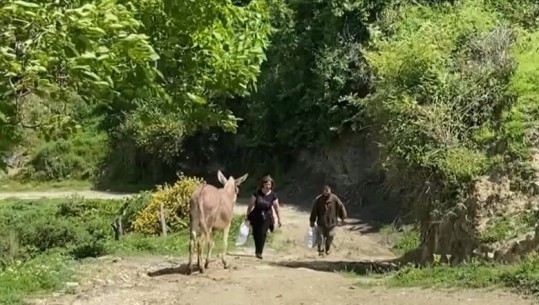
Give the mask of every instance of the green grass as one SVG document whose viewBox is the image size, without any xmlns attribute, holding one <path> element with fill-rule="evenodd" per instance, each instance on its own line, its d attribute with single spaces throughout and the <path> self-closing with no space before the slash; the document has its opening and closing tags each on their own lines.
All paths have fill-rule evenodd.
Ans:
<svg viewBox="0 0 539 305">
<path fill-rule="evenodd" d="M 472 265 L 458 267 L 440 266 L 421 268 L 406 267 L 400 270 L 388 279 L 388 286 L 405 287 L 413 286 L 428 287 L 460 287 L 479 288 L 491 286 L 496 284 L 498 279 L 505 270 L 503 266 L 492 266 L 477 264 L 470 264 Z"/>
<path fill-rule="evenodd" d="M 395 235 L 395 239 L 392 243 L 391 251 L 397 255 L 401 255 L 409 251 L 417 248 L 420 243 L 419 239 L 420 233 L 418 229 L 414 226 L 408 226 L 401 231 L 398 230 L 395 226 L 391 225 L 386 225 L 380 229 L 379 233 L 383 235 Z"/>
<path fill-rule="evenodd" d="M 361 277 L 374 280 L 372 282 L 362 281 L 358 285 L 364 286 L 368 283 L 374 285 L 378 285 L 382 284 L 387 287 L 418 287 L 441 288 L 508 288 L 521 293 L 539 296 L 539 255 L 532 255 L 519 262 L 511 265 L 490 264 L 478 262 L 473 262 L 466 265 L 451 267 L 446 265 L 442 265 L 426 267 L 421 267 L 406 266 L 395 272 L 383 275 L 375 274 Z"/>
<path fill-rule="evenodd" d="M 7 305 L 17 305 L 21 303 L 23 297 L 33 294 L 51 290 L 58 290 L 62 288 L 65 283 L 73 278 L 75 264 L 73 260 L 68 258 L 60 252 L 56 251 L 50 251 L 24 262 L 20 261 L 16 261 L 4 267 L 0 272 L 0 303 Z"/>
<path fill-rule="evenodd" d="M 156 254 L 161 255 L 185 255 L 188 253 L 189 233 L 188 228 L 178 233 L 169 234 L 165 237 L 153 236 L 147 236 L 139 234 L 130 234 L 123 236 L 120 241 L 108 240 L 106 244 L 107 252 L 115 254 L 124 255 Z M 243 220 L 243 216 L 236 216 L 233 220 L 228 239 L 228 251 L 235 249 L 235 241 L 240 225 Z M 222 232 L 216 232 L 214 236 L 214 243 L 215 241 L 214 251 L 221 251 L 223 247 Z"/>
<path fill-rule="evenodd" d="M 491 225 L 482 235 L 482 239 L 486 242 L 493 242 L 503 240 L 505 240 L 515 234 L 517 230 L 509 217 L 510 216 L 502 216 L 494 218 Z"/>
<path fill-rule="evenodd" d="M 439 265 L 423 267 L 406 266 L 395 272 L 384 274 L 371 274 L 361 277 L 362 279 L 357 285 L 362 286 L 382 285 L 388 287 L 408 287 L 459 288 L 485 288 L 490 287 L 509 288 L 521 293 L 539 295 L 539 254 L 531 255 L 517 263 L 508 265 L 497 264 L 475 261 L 464 265 L 452 267 L 447 265 Z M 397 235 L 392 248 L 393 252 L 400 255 L 419 246 L 419 232 L 414 228 L 400 233 L 392 226 L 383 227 L 380 233 Z M 485 235 L 491 239 L 508 237 L 509 228 L 507 218 L 499 218 Z M 534 214 L 528 216 L 528 223 L 533 223 L 538 217 Z M 527 228 L 532 227 L 527 224 Z"/>
</svg>

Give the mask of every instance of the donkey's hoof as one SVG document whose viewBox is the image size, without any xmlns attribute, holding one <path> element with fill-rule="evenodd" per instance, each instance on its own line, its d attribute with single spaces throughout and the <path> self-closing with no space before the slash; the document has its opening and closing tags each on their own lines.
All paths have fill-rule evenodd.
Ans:
<svg viewBox="0 0 539 305">
<path fill-rule="evenodd" d="M 204 265 L 204 268 L 207 269 L 208 269 L 209 265 L 209 261 L 206 261 Z"/>
<path fill-rule="evenodd" d="M 223 262 L 223 265 L 224 269 L 229 269 L 230 265 L 228 262 Z"/>
<path fill-rule="evenodd" d="M 193 268 L 192 267 L 188 267 L 186 271 L 186 275 L 191 275 L 193 271 Z"/>
</svg>

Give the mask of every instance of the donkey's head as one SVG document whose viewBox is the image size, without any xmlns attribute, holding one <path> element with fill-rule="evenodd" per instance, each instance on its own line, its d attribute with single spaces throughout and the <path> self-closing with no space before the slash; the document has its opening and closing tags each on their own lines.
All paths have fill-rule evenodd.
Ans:
<svg viewBox="0 0 539 305">
<path fill-rule="evenodd" d="M 230 175 L 228 179 L 224 176 L 220 170 L 217 173 L 219 181 L 223 184 L 223 187 L 228 194 L 232 196 L 233 202 L 235 202 L 237 198 L 237 194 L 239 193 L 239 185 L 245 181 L 247 179 L 248 175 L 247 173 L 240 177 L 236 179 Z"/>
</svg>

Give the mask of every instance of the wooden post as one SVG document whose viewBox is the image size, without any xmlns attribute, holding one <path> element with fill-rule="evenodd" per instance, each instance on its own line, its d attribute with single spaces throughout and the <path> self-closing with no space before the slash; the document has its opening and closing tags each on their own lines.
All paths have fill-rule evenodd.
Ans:
<svg viewBox="0 0 539 305">
<path fill-rule="evenodd" d="M 125 216 L 127 209 L 127 203 L 122 209 L 122 211 L 119 216 L 115 219 L 111 225 L 113 229 L 115 236 L 115 240 L 119 240 L 123 234 L 123 217 Z"/>
<path fill-rule="evenodd" d="M 123 232 L 121 216 L 118 216 L 111 225 L 113 229 L 115 236 L 115 240 L 119 240 Z"/>
<path fill-rule="evenodd" d="M 167 236 L 167 231 L 165 218 L 164 213 L 164 205 L 162 201 L 160 204 L 160 219 L 162 232 L 162 236 Z"/>
</svg>

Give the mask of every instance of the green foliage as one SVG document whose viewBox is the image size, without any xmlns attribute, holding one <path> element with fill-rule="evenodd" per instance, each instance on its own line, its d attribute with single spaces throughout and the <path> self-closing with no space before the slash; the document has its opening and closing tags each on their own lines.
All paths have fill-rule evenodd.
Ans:
<svg viewBox="0 0 539 305">
<path fill-rule="evenodd" d="M 501 137 L 504 141 L 507 151 L 507 157 L 517 164 L 519 169 L 524 172 L 528 178 L 533 174 L 530 167 L 524 163 L 529 159 L 537 142 L 537 133 L 539 106 L 539 99 L 537 83 L 539 79 L 539 73 L 537 70 L 539 67 L 539 57 L 535 51 L 539 44 L 539 32 L 521 32 L 518 40 L 513 49 L 518 66 L 509 84 L 509 92 L 516 96 L 516 100 L 512 108 L 502 113 Z"/>
<path fill-rule="evenodd" d="M 528 34 L 508 26 L 502 15 L 484 6 L 482 1 L 469 0 L 452 4 L 447 3 L 423 5 L 416 4 L 390 5 L 384 9 L 381 20 L 371 27 L 372 40 L 363 52 L 373 73 L 375 91 L 364 98 L 356 98 L 354 103 L 363 107 L 369 119 L 383 131 L 382 154 L 394 191 L 403 189 L 416 208 L 438 209 L 442 212 L 454 207 L 461 194 L 467 191 L 469 183 L 493 169 L 500 169 L 518 176 L 526 175 L 521 164 L 530 156 L 523 153 L 531 144 L 529 138 L 533 133 L 527 128 L 536 120 L 520 114 L 519 109 L 533 109 L 531 101 L 526 108 L 519 106 L 527 100 L 522 90 L 532 94 L 532 87 L 524 85 L 522 78 L 532 81 L 531 71 L 523 64 L 531 49 L 529 45 L 521 46 L 521 54 L 512 52 Z M 436 206 L 424 206 L 418 195 Z"/>
<path fill-rule="evenodd" d="M 245 96 L 253 89 L 260 71 L 260 66 L 265 59 L 264 50 L 267 46 L 270 29 L 268 8 L 272 1 L 256 0 L 242 7 L 236 6 L 226 1 L 198 1 L 195 6 L 192 1 L 168 1 L 138 0 L 133 3 L 138 9 L 136 15 L 145 26 L 145 30 L 160 57 L 158 67 L 162 75 L 163 85 L 172 99 L 172 103 L 162 99 L 141 98 L 134 101 L 118 129 L 123 135 L 133 139 L 140 148 L 170 163 L 182 152 L 182 142 L 185 137 L 200 129 L 216 126 L 228 131 L 236 131 L 238 118 L 222 103 L 222 99 L 234 95 Z"/>
<path fill-rule="evenodd" d="M 74 198 L 66 201 L 52 200 L 43 202 L 20 200 L 4 202 L 0 209 L 1 230 L 7 238 L 0 241 L 4 248 L 8 249 L 10 254 L 2 259 L 7 261 L 14 259 L 24 259 L 44 252 L 50 249 L 62 249 L 74 257 L 79 258 L 102 255 L 106 252 L 103 241 L 113 237 L 110 225 L 120 205 L 119 201 L 87 200 Z"/>
<path fill-rule="evenodd" d="M 98 168 L 106 153 L 106 145 L 107 141 L 106 134 L 102 133 L 96 134 L 95 130 L 85 130 L 76 132 L 66 139 L 60 139 L 48 142 L 42 142 L 35 150 L 31 152 L 31 158 L 25 165 L 15 178 L 21 181 L 49 181 L 72 180 L 91 180 L 97 176 Z"/>
<path fill-rule="evenodd" d="M 511 221 L 508 217 L 495 217 L 491 225 L 486 231 L 481 233 L 481 239 L 486 242 L 493 242 L 505 240 L 513 233 L 513 227 Z"/>
<path fill-rule="evenodd" d="M 459 267 L 452 267 L 443 265 L 439 266 L 425 268 L 405 267 L 398 271 L 389 281 L 389 285 L 399 287 L 416 286 L 439 287 L 454 287 L 481 288 L 487 287 L 494 284 L 504 272 L 502 268 L 498 268 L 492 266 L 474 263 L 467 266 Z"/>
<path fill-rule="evenodd" d="M 405 231 L 400 234 L 399 235 L 394 243 L 393 250 L 398 254 L 403 254 L 409 251 L 416 249 L 420 246 L 420 231 L 415 227 Z"/>
<path fill-rule="evenodd" d="M 536 1 L 530 0 L 518 0 L 514 1 L 498 0 L 487 0 L 483 2 L 487 5 L 502 13 L 511 23 L 516 24 L 525 28 L 529 28 L 533 29 L 537 27 L 537 25 L 539 14 L 539 6 Z"/>
<path fill-rule="evenodd" d="M 160 91 L 155 82 L 156 71 L 152 64 L 159 57 L 147 41 L 147 37 L 137 32 L 141 24 L 134 18 L 130 7 L 118 4 L 112 0 L 98 0 L 88 3 L 81 2 L 57 4 L 46 1 L 29 2 L 10 0 L 3 2 L 0 11 L 1 42 L 0 47 L 0 90 L 3 94 L 0 100 L 0 129 L 9 131 L 6 137 L 2 137 L 2 151 L 8 150 L 16 143 L 12 133 L 19 121 L 18 110 L 28 93 L 38 95 L 48 100 L 67 102 L 66 94 L 73 90 L 86 101 L 95 101 L 101 99 L 110 99 L 120 94 L 125 98 L 134 93 L 139 96 L 154 95 Z M 38 126 L 46 130 L 48 126 L 60 125 L 66 128 L 74 127 L 75 121 L 61 113 L 45 118 L 44 126 Z"/>
<path fill-rule="evenodd" d="M 258 149 L 253 158 L 258 158 L 262 152 L 269 158 L 276 153 L 286 151 L 293 155 L 295 149 L 315 147 L 336 135 L 357 112 L 357 108 L 340 99 L 353 92 L 364 92 L 368 85 L 365 65 L 359 46 L 368 38 L 364 22 L 369 18 L 370 1 L 327 1 L 316 3 L 301 1 L 283 1 L 274 7 L 272 23 L 277 30 L 272 37 L 272 44 L 268 51 L 268 60 L 261 74 L 257 93 L 250 98 L 247 106 L 237 109 L 246 118 L 241 136 L 237 141 L 239 146 Z"/>
<path fill-rule="evenodd" d="M 139 213 L 147 208 L 151 201 L 152 195 L 151 191 L 143 191 L 136 194 L 125 200 L 124 205 L 118 213 L 118 215 L 122 215 L 122 225 L 125 232 L 129 232 L 133 231 L 135 221 Z"/>
<path fill-rule="evenodd" d="M 72 278 L 73 274 L 73 262 L 57 251 L 47 251 L 49 252 L 26 261 L 17 261 L 3 268 L 0 268 L 0 298 L 3 304 L 9 305 L 22 304 L 22 299 L 30 294 L 48 290 L 60 289 L 65 282 Z"/>
<path fill-rule="evenodd" d="M 506 286 L 529 293 L 536 295 L 539 295 L 539 258 L 536 254 L 529 257 L 525 260 L 517 265 L 512 267 L 510 272 L 507 272 L 501 275 L 501 279 Z"/>
</svg>

